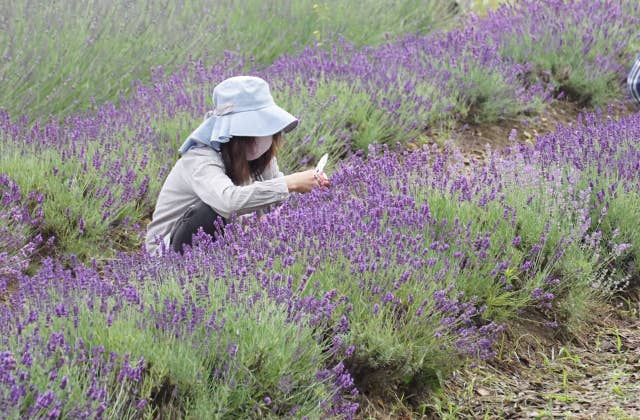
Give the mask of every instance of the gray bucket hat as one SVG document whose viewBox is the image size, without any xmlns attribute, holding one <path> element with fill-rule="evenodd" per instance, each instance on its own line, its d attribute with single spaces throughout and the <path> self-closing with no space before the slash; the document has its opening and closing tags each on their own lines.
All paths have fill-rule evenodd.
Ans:
<svg viewBox="0 0 640 420">
<path fill-rule="evenodd" d="M 203 123 L 195 130 L 189 136 L 179 149 L 179 153 L 184 153 L 194 146 L 205 145 L 220 151 L 220 144 L 228 142 L 235 136 L 252 136 L 259 137 L 272 135 L 282 131 L 288 132 L 294 129 L 298 124 L 298 119 L 277 105 L 272 98 L 268 83 L 259 77 L 249 76 L 237 76 L 226 79 L 215 87 L 213 93 L 214 110 L 208 113 Z"/>
</svg>

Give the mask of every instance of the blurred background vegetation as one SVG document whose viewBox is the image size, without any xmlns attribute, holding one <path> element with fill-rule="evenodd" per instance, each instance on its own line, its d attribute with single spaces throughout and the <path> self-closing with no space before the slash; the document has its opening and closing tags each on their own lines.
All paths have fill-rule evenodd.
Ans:
<svg viewBox="0 0 640 420">
<path fill-rule="evenodd" d="M 0 86 L 0 108 L 5 108 L 14 116 L 23 114 L 30 118 L 65 115 L 110 101 L 117 102 L 121 95 L 127 95 L 134 80 L 148 82 L 151 78 L 151 67 L 162 65 L 168 74 L 189 60 L 203 59 L 206 64 L 211 64 L 221 57 L 225 51 L 233 51 L 252 58 L 251 65 L 266 65 L 284 53 L 292 54 L 308 45 L 327 43 L 341 36 L 357 45 L 374 45 L 388 38 L 410 33 L 424 33 L 450 25 L 459 8 L 454 0 L 402 0 L 391 2 L 372 0 L 349 2 L 337 0 L 246 0 L 242 1 L 172 0 L 117 1 L 103 0 L 52 2 L 41 0 L 30 1 L 0 2 Z"/>
</svg>

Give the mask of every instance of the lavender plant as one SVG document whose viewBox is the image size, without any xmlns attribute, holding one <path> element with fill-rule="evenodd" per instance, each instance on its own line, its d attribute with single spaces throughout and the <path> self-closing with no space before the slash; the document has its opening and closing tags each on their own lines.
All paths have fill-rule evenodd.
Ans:
<svg viewBox="0 0 640 420">
<path fill-rule="evenodd" d="M 76 266 L 70 271 L 47 259 L 38 275 L 22 281 L 18 292 L 10 298 L 10 307 L 0 307 L 3 320 L 3 352 L 1 406 L 7 418 L 30 417 L 74 418 L 99 417 L 136 418 L 154 416 L 206 417 L 295 416 L 352 415 L 356 407 L 346 399 L 352 390 L 348 373 L 329 364 L 329 354 L 323 352 L 323 338 L 314 332 L 325 327 L 334 299 L 298 301 L 276 285 L 266 293 L 259 283 L 228 276 L 224 282 L 210 274 L 200 278 L 187 266 L 168 260 L 154 267 L 148 260 L 126 258 L 120 263 L 108 266 L 106 278 L 91 267 Z"/>
<path fill-rule="evenodd" d="M 26 142 L 19 150 L 7 143 L 1 143 L 3 171 L 12 175 L 16 183 L 37 193 L 41 202 L 42 220 L 40 231 L 44 239 L 52 241 L 60 251 L 66 251 L 85 258 L 94 249 L 123 246 L 135 239 L 139 230 L 135 228 L 151 204 L 146 195 L 151 174 L 157 174 L 160 170 L 140 146 L 121 144 L 116 132 L 101 130 L 100 141 L 88 143 L 73 137 L 79 134 L 77 129 L 65 130 L 56 125 L 49 125 L 44 135 L 35 127 L 31 134 L 34 140 Z M 42 145 L 48 141 L 59 146 L 42 151 Z"/>
<path fill-rule="evenodd" d="M 287 172 L 308 165 L 322 153 L 329 152 L 337 159 L 374 142 L 390 144 L 427 141 L 427 135 L 435 135 L 466 121 L 486 122 L 534 114 L 551 98 L 543 79 L 529 80 L 537 66 L 521 58 L 512 58 L 505 48 L 522 21 L 499 18 L 506 9 L 496 13 L 480 20 L 471 17 L 461 21 L 464 27 L 448 32 L 388 41 L 376 47 L 361 48 L 344 40 L 338 40 L 324 48 L 309 47 L 297 56 L 283 56 L 267 67 L 252 71 L 271 82 L 277 100 L 300 116 L 303 124 L 288 141 L 280 159 L 281 165 Z M 2 126 L 3 173 L 9 174 L 23 188 L 44 194 L 45 233 L 56 238 L 60 250 L 84 257 L 98 252 L 109 255 L 111 249 L 131 249 L 139 245 L 138 226 L 148 219 L 163 176 L 176 158 L 175 148 L 211 106 L 209 94 L 215 83 L 252 65 L 243 54 L 226 53 L 214 66 L 208 66 L 201 60 L 191 61 L 172 74 L 161 67 L 155 68 L 151 85 L 133 84 L 134 95 L 116 107 L 108 103 L 89 114 L 78 114 L 64 119 L 32 124 L 27 120 L 11 119 L 5 113 Z M 628 41 L 629 29 L 621 23 L 603 42 L 619 51 Z M 621 68 L 613 65 L 617 53 L 612 51 L 603 67 L 593 66 L 608 79 L 619 77 Z M 563 43 L 546 43 L 558 57 L 563 55 Z M 606 13 L 622 16 L 620 6 Z M 542 10 L 551 9 L 554 3 L 550 1 Z M 595 8 L 591 19 L 600 19 Z M 505 36 L 502 45 L 496 37 Z"/>
<path fill-rule="evenodd" d="M 382 42 L 385 33 L 394 36 L 417 32 L 424 33 L 449 22 L 454 12 L 451 0 L 405 0 L 391 4 L 377 0 L 367 0 L 356 3 L 334 0 L 320 2 L 283 0 L 231 2 L 185 1 L 156 1 L 135 2 L 94 0 L 90 3 L 75 1 L 53 4 L 49 2 L 6 2 L 0 5 L 0 43 L 3 47 L 0 69 L 0 82 L 5 87 L 0 95 L 0 103 L 14 116 L 24 113 L 32 118 L 52 115 L 64 115 L 101 105 L 104 101 L 118 102 L 122 95 L 127 95 L 134 80 L 150 81 L 149 68 L 162 63 L 172 70 L 191 58 L 204 59 L 211 64 L 221 58 L 225 50 L 241 52 L 263 66 L 285 52 L 290 52 L 315 42 L 329 42 L 340 33 L 359 45 Z"/>
<path fill-rule="evenodd" d="M 350 418 L 356 414 L 359 391 L 369 391 L 366 378 L 380 377 L 387 388 L 409 393 L 428 389 L 469 358 L 491 358 L 504 321 L 532 316 L 551 327 L 573 328 L 589 320 L 590 301 L 608 297 L 638 280 L 640 179 L 640 114 L 617 120 L 598 114 L 585 114 L 576 124 L 539 138 L 534 145 L 515 145 L 507 151 L 487 151 L 488 160 L 467 167 L 456 149 L 423 146 L 414 152 L 391 150 L 390 145 L 418 139 L 429 127 L 444 127 L 451 121 L 517 117 L 542 107 L 555 83 L 530 77 L 538 67 L 509 60 L 499 42 L 483 44 L 512 22 L 471 20 L 478 25 L 428 37 L 410 36 L 365 49 L 340 39 L 326 49 L 308 48 L 296 56 L 284 56 L 256 72 L 270 81 L 279 102 L 303 115 L 300 129 L 286 141 L 280 164 L 288 170 L 314 162 L 315 154 L 327 150 L 336 156 L 331 189 L 293 197 L 275 213 L 232 222 L 215 244 L 203 237 L 183 258 L 169 252 L 157 259 L 140 252 L 116 254 L 116 248 L 134 249 L 161 182 L 176 157 L 175 148 L 207 109 L 211 86 L 247 67 L 245 56 L 228 52 L 212 67 L 197 59 L 172 73 L 156 67 L 151 84 L 136 83 L 134 95 L 115 106 L 108 103 L 91 112 L 38 123 L 0 114 L 0 228 L 4 242 L 0 251 L 0 409 L 8 417 L 129 418 L 152 417 L 327 417 Z M 56 259 L 36 255 L 39 235 L 57 246 Z M 34 255 L 41 268 L 31 277 L 22 273 Z M 606 64 L 602 71 L 613 77 L 620 69 Z M 623 44 L 620 31 L 606 42 Z M 17 280 L 8 292 L 8 274 Z M 561 7 L 552 0 L 546 6 Z"/>
<path fill-rule="evenodd" d="M 602 106 L 623 97 L 619 75 L 623 73 L 635 52 L 628 47 L 639 35 L 637 28 L 640 5 L 636 2 L 609 0 L 567 2 L 558 0 L 540 2 L 525 0 L 514 3 L 504 3 L 485 18 L 477 21 L 477 25 L 488 31 L 489 38 L 505 57 L 532 68 L 531 80 L 544 80 L 558 94 L 565 94 L 581 103 Z"/>
<path fill-rule="evenodd" d="M 34 253 L 42 241 L 42 237 L 37 232 L 41 226 L 43 217 L 42 204 L 42 196 L 33 192 L 26 194 L 22 193 L 17 183 L 3 173 L 0 177 L 0 277 L 0 296 L 4 298 L 8 288 L 14 288 L 17 280 L 28 268 Z"/>
</svg>

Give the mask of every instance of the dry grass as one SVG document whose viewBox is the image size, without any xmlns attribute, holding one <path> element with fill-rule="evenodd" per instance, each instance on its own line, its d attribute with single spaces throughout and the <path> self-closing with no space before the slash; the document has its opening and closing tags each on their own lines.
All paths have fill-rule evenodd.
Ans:
<svg viewBox="0 0 640 420">
<path fill-rule="evenodd" d="M 593 324 L 581 334 L 571 337 L 556 336 L 552 330 L 531 331 L 530 326 L 514 324 L 510 326 L 505 334 L 500 356 L 490 363 L 458 371 L 448 381 L 441 395 L 435 400 L 439 402 L 437 417 L 494 418 L 640 418 L 640 342 L 639 300 L 628 300 L 621 305 L 602 307 L 594 315 Z M 444 406 L 455 406 L 455 412 L 442 410 Z"/>
<path fill-rule="evenodd" d="M 458 370 L 447 380 L 442 390 L 425 397 L 422 406 L 409 403 L 409 396 L 399 396 L 394 400 L 362 399 L 363 408 L 359 415 L 360 419 L 392 419 L 527 418 L 603 419 L 618 418 L 631 419 L 640 418 L 640 297 L 640 292 L 635 292 L 634 296 L 594 310 L 593 323 L 580 334 L 569 337 L 556 330 L 537 327 L 528 322 L 512 322 L 505 331 L 498 356 L 494 361 Z"/>
</svg>

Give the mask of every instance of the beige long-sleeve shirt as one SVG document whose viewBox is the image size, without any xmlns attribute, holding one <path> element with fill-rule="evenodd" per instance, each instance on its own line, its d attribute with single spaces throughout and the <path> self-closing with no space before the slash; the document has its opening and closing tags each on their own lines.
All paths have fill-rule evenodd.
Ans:
<svg viewBox="0 0 640 420">
<path fill-rule="evenodd" d="M 159 251 L 159 240 L 168 245 L 169 235 L 174 224 L 187 209 L 201 200 L 225 219 L 234 214 L 241 215 L 265 208 L 270 205 L 285 200 L 289 195 L 288 188 L 275 158 L 271 161 L 259 179 L 247 185 L 236 186 L 226 174 L 220 153 L 208 147 L 192 148 L 178 160 L 162 186 L 151 221 L 147 228 L 146 245 L 148 251 L 153 254 Z"/>
</svg>

